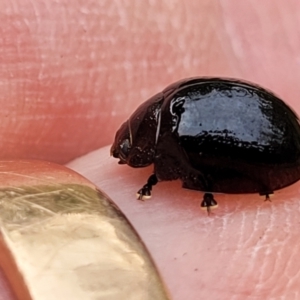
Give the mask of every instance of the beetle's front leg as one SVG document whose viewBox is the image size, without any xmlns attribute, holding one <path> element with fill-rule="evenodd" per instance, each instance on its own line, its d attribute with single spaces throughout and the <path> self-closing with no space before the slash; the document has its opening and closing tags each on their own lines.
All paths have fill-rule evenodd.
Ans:
<svg viewBox="0 0 300 300">
<path fill-rule="evenodd" d="M 137 192 L 137 196 L 138 200 L 145 200 L 151 198 L 151 194 L 152 186 L 156 185 L 158 181 L 157 176 L 154 174 L 152 174 L 148 179 L 147 183 Z"/>
</svg>

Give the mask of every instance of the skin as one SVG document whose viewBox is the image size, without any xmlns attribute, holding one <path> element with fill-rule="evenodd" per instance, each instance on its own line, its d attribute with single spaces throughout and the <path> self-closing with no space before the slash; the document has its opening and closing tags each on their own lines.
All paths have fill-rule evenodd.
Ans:
<svg viewBox="0 0 300 300">
<path fill-rule="evenodd" d="M 34 158 L 64 163 L 112 142 L 116 129 L 131 113 L 136 106 L 169 84 L 181 78 L 196 76 L 223 76 L 240 78 L 255 82 L 272 90 L 300 113 L 299 96 L 300 92 L 299 45 L 298 33 L 300 4 L 296 1 L 254 1 L 250 2 L 174 1 L 147 2 L 133 1 L 126 5 L 121 1 L 77 1 L 41 2 L 37 0 L 12 2 L 0 0 L 1 10 L 0 68 L 1 134 L 1 159 Z M 275 194 L 272 203 L 264 202 L 256 195 L 221 195 L 217 198 L 220 208 L 209 217 L 198 208 L 202 193 L 181 189 L 179 182 L 162 183 L 155 187 L 153 198 L 145 203 L 135 202 L 135 193 L 146 181 L 151 169 L 134 169 L 117 165 L 117 160 L 108 157 L 109 150 L 105 147 L 69 164 L 105 191 L 120 207 L 138 231 L 151 252 L 174 299 L 197 299 L 198 295 L 211 299 L 281 299 L 297 299 L 299 282 L 299 263 L 297 257 L 299 250 L 299 183 Z M 0 288 L 0 295 L 7 297 L 7 288 Z"/>
</svg>

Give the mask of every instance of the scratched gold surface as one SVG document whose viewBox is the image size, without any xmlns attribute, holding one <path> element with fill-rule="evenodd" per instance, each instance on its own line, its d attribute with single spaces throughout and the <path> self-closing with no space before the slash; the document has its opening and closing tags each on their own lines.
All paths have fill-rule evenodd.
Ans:
<svg viewBox="0 0 300 300">
<path fill-rule="evenodd" d="M 140 300 L 155 299 L 169 299 L 163 284 L 149 255 L 140 239 L 127 220 L 116 206 L 101 192 L 88 186 L 77 184 L 59 184 L 57 185 L 43 185 L 27 187 L 12 186 L 0 189 L 0 222 L 2 234 L 7 245 L 12 253 L 29 289 L 32 299 L 52 300 L 100 299 L 136 299 Z"/>
</svg>

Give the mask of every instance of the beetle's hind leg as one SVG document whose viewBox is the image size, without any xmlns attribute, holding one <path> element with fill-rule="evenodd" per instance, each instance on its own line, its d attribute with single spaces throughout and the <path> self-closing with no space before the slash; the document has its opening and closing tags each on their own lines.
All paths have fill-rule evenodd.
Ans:
<svg viewBox="0 0 300 300">
<path fill-rule="evenodd" d="M 259 194 L 260 196 L 264 196 L 265 198 L 264 202 L 265 201 L 270 201 L 271 203 L 271 198 L 270 198 L 273 194 L 272 190 L 271 192 L 260 192 Z"/>
<path fill-rule="evenodd" d="M 137 199 L 140 200 L 145 200 L 151 198 L 151 194 L 152 186 L 156 185 L 158 181 L 156 174 L 152 174 L 148 179 L 147 183 L 137 192 Z"/>
</svg>

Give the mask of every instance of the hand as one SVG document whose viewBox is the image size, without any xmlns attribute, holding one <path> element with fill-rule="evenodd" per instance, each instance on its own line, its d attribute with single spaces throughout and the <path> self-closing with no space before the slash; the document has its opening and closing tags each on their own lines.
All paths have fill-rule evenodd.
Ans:
<svg viewBox="0 0 300 300">
<path fill-rule="evenodd" d="M 115 131 L 137 105 L 172 82 L 184 77 L 199 76 L 223 76 L 247 79 L 272 90 L 299 112 L 300 106 L 297 99 L 300 93 L 299 82 L 297 24 L 299 7 L 297 3 L 254 3 L 216 3 L 194 1 L 178 3 L 167 1 L 154 5 L 137 2 L 126 6 L 115 1 L 98 3 L 64 2 L 43 4 L 24 1 L 16 8 L 3 1 L 2 34 L 2 86 L 2 158 L 39 158 L 64 163 L 80 155 L 112 142 Z M 221 195 L 217 198 L 220 207 L 210 218 L 198 209 L 202 193 L 181 189 L 179 182 L 161 183 L 154 187 L 152 199 L 144 203 L 135 201 L 135 193 L 144 183 L 152 169 L 136 170 L 117 165 L 117 161 L 108 157 L 108 148 L 104 148 L 70 164 L 75 169 L 90 179 L 108 194 L 121 208 L 139 232 L 152 253 L 174 299 L 194 299 L 198 297 L 217 299 L 234 297 L 265 298 L 295 298 L 298 290 L 298 221 L 298 184 L 276 193 L 272 203 L 265 203 L 255 195 Z"/>
</svg>

